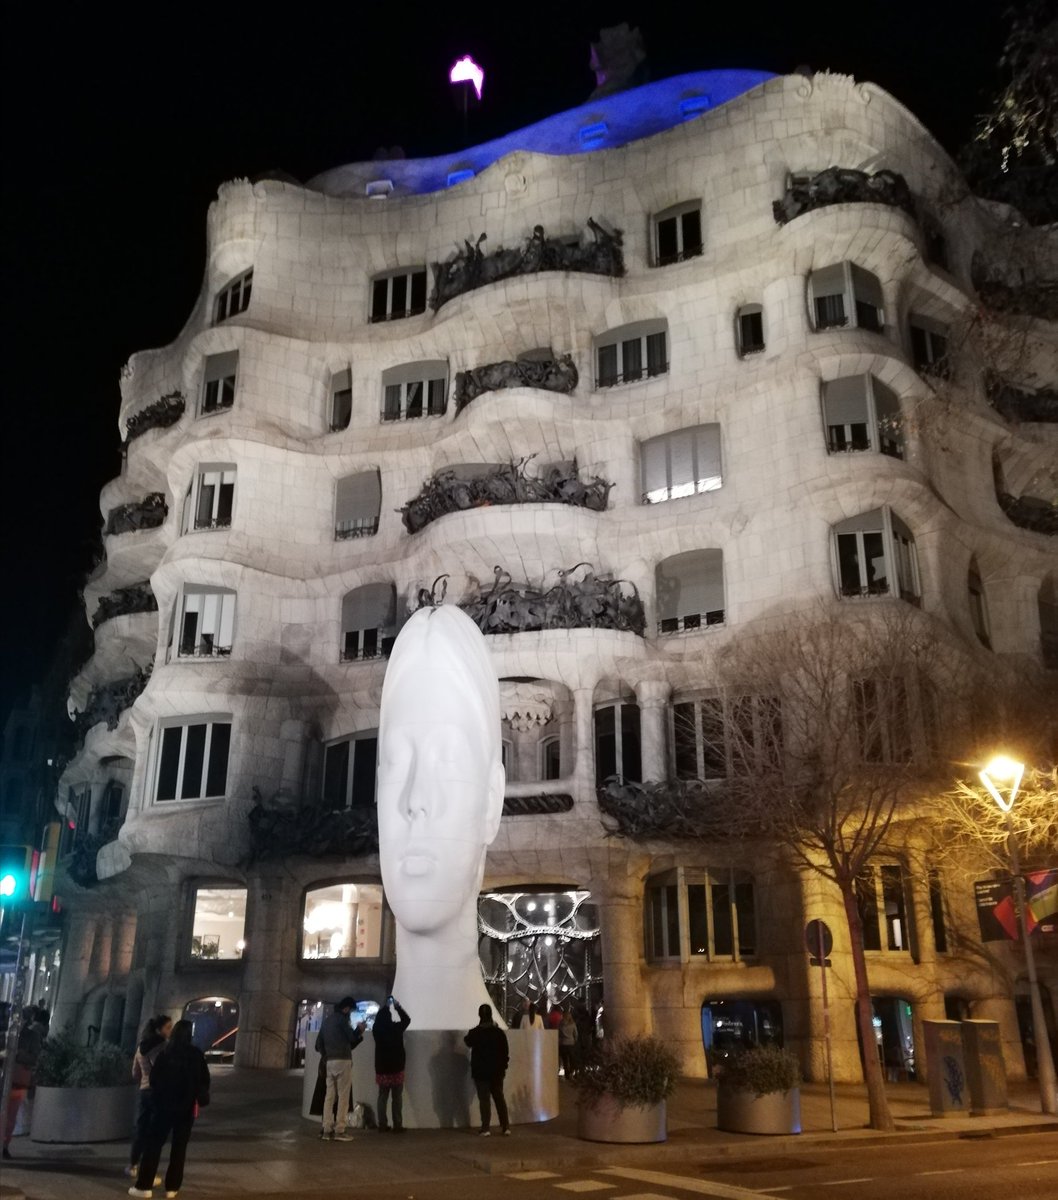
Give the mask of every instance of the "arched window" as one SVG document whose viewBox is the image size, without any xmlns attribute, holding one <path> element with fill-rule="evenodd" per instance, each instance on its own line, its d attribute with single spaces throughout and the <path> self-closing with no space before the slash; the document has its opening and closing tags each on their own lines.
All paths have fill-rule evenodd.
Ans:
<svg viewBox="0 0 1058 1200">
<path fill-rule="evenodd" d="M 251 296 L 253 276 L 253 268 L 250 269 L 236 277 L 224 286 L 217 295 L 214 304 L 214 324 L 219 324 L 228 318 L 242 313 L 248 308 Z"/>
<path fill-rule="evenodd" d="M 722 486 L 720 427 L 716 422 L 673 431 L 640 442 L 640 456 L 642 499 L 644 503 L 652 504 L 718 489 Z"/>
<path fill-rule="evenodd" d="M 921 595 L 916 550 L 913 537 L 907 526 L 887 508 L 881 508 L 847 519 L 833 527 L 836 584 L 840 595 L 847 598 L 893 595 L 917 604 Z"/>
<path fill-rule="evenodd" d="M 755 891 L 753 877 L 748 872 L 724 867 L 698 869 L 682 867 L 648 879 L 646 890 L 646 909 L 647 957 L 652 960 L 738 960 L 757 955 Z"/>
<path fill-rule="evenodd" d="M 757 303 L 741 305 L 736 312 L 736 347 L 741 358 L 765 350 L 765 341 L 762 304 Z"/>
<path fill-rule="evenodd" d="M 382 377 L 383 390 L 382 421 L 406 420 L 443 415 L 446 409 L 448 367 L 446 362 L 438 360 L 404 364 L 384 370 Z"/>
<path fill-rule="evenodd" d="M 595 339 L 596 386 L 602 388 L 658 376 L 668 372 L 667 324 L 664 319 L 655 319 L 627 325 L 608 331 Z"/>
<path fill-rule="evenodd" d="M 967 583 L 969 607 L 974 630 L 978 638 L 983 645 L 991 649 L 990 631 L 987 608 L 986 598 L 976 559 L 974 557 L 969 564 Z"/>
<path fill-rule="evenodd" d="M 656 601 L 659 633 L 671 633 L 725 623 L 723 552 L 717 548 L 685 552 L 663 560 L 656 565 Z"/>
<path fill-rule="evenodd" d="M 843 377 L 822 383 L 822 403 L 828 450 L 831 454 L 871 450 L 902 459 L 904 454 L 899 402 L 895 394 L 871 374 Z"/>
<path fill-rule="evenodd" d="M 345 476 L 337 481 L 335 504 L 335 540 L 344 540 L 374 535 L 378 529 L 381 500 L 380 474 L 376 469 Z"/>
<path fill-rule="evenodd" d="M 393 583 L 374 583 L 350 591 L 342 601 L 341 650 L 341 661 L 356 661 L 389 656 L 396 637 L 396 593 Z"/>
<path fill-rule="evenodd" d="M 809 278 L 809 295 L 813 326 L 816 331 L 834 328 L 855 327 L 881 333 L 884 326 L 884 317 L 881 284 L 874 275 L 855 264 L 847 261 L 813 271 Z"/>
</svg>

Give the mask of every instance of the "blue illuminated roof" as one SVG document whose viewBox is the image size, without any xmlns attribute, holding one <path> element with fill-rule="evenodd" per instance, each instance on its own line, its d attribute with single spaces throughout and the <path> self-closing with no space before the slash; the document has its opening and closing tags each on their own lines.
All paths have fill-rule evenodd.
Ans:
<svg viewBox="0 0 1058 1200">
<path fill-rule="evenodd" d="M 335 195 L 368 195 L 368 184 L 375 195 L 405 195 L 435 192 L 468 180 L 507 155 L 520 151 L 552 155 L 568 155 L 618 147 L 662 132 L 724 104 L 775 77 L 771 72 L 735 69 L 695 72 L 664 79 L 586 103 L 486 143 L 450 154 L 430 158 L 393 160 L 351 164 L 326 171 L 309 182 L 311 188 Z"/>
</svg>

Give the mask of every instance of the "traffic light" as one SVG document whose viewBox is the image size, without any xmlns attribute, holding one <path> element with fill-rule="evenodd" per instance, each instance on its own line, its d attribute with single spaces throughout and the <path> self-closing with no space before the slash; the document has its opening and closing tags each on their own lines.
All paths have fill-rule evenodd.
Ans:
<svg viewBox="0 0 1058 1200">
<path fill-rule="evenodd" d="M 0 905 L 6 907 L 21 904 L 32 898 L 32 883 L 31 878 L 34 854 L 32 847 L 24 845 L 1 845 L 0 850 Z"/>
</svg>

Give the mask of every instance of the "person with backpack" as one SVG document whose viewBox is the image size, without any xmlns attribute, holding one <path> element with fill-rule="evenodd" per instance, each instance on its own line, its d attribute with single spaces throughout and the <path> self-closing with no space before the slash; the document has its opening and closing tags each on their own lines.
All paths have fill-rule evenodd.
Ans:
<svg viewBox="0 0 1058 1200">
<path fill-rule="evenodd" d="M 179 1020 L 173 1026 L 167 1045 L 161 1050 L 150 1069 L 151 1117 L 135 1184 L 128 1189 L 129 1196 L 152 1200 L 152 1188 L 164 1144 L 171 1137 L 169 1160 L 165 1176 L 166 1200 L 175 1200 L 183 1181 L 187 1146 L 198 1110 L 210 1102 L 210 1074 L 203 1052 L 192 1043 L 193 1027 L 189 1020 Z"/>
<path fill-rule="evenodd" d="M 509 1114 L 503 1092 L 504 1077 L 509 1063 L 509 1046 L 506 1033 L 495 1024 L 490 1004 L 481 1004 L 478 1010 L 479 1024 L 468 1032 L 463 1041 L 471 1050 L 470 1069 L 477 1093 L 480 1110 L 480 1122 L 479 1136 L 490 1136 L 491 1112 L 491 1100 L 495 1102 L 503 1136 L 510 1136 Z"/>
<path fill-rule="evenodd" d="M 132 1072 L 133 1079 L 139 1086 L 137 1097 L 137 1112 L 130 1150 L 130 1164 L 125 1170 L 126 1176 L 137 1177 L 138 1165 L 143 1152 L 152 1114 L 150 1083 L 150 1074 L 153 1063 L 166 1045 L 173 1026 L 172 1018 L 164 1013 L 147 1020 L 135 1055 Z"/>
</svg>

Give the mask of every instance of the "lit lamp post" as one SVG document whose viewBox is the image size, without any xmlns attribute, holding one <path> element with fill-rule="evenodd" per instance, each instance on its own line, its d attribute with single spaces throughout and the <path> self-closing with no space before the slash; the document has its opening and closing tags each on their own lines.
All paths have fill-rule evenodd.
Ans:
<svg viewBox="0 0 1058 1200">
<path fill-rule="evenodd" d="M 1036 971 L 1034 952 L 1028 928 L 1025 893 L 1011 811 L 1024 771 L 1024 765 L 1002 755 L 991 760 L 979 774 L 980 779 L 1004 815 L 1007 833 L 1007 846 L 1011 864 L 1020 932 L 1026 960 L 1037 1061 L 1037 1070 L 1042 1112 L 1050 1114 L 1058 1113 L 1055 1071 Z"/>
</svg>

